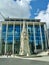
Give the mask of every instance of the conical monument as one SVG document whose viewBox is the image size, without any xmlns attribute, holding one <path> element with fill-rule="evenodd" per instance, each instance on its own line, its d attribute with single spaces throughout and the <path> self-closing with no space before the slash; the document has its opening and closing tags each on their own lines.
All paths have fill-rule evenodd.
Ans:
<svg viewBox="0 0 49 65">
<path fill-rule="evenodd" d="M 21 37 L 20 40 L 21 38 L 20 49 L 19 55 L 28 55 L 26 56 L 30 55 L 30 51 L 29 42 L 29 38 L 27 32 L 26 25 L 24 21 L 23 24 L 23 28 L 21 33 Z"/>
</svg>

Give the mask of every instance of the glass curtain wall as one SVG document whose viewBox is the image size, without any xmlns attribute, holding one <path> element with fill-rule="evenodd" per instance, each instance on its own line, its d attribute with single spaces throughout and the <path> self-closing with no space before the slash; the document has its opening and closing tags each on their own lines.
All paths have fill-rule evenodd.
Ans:
<svg viewBox="0 0 49 65">
<path fill-rule="evenodd" d="M 29 40 L 30 50 L 31 54 L 34 53 L 34 38 L 33 29 L 33 25 L 28 25 L 28 30 Z"/>
<path fill-rule="evenodd" d="M 42 48 L 41 37 L 40 33 L 40 29 L 39 25 L 35 25 L 35 35 L 36 43 L 36 47 L 37 49 L 41 49 Z"/>
<path fill-rule="evenodd" d="M 14 33 L 14 53 L 16 54 L 17 53 L 18 54 L 19 53 L 20 45 L 20 35 L 22 34 L 20 34 L 22 30 L 22 25 L 21 27 L 21 31 L 20 28 L 20 24 L 18 25 L 19 24 L 15 24 Z M 12 49 L 13 41 L 13 24 L 8 24 L 7 35 L 7 41 L 6 50 L 6 54 L 8 51 L 8 53 L 12 53 Z M 7 24 L 3 24 L 2 27 L 2 54 L 4 54 L 5 52 L 5 48 L 6 36 L 6 32 Z"/>
<path fill-rule="evenodd" d="M 34 49 L 35 49 L 35 44 L 34 44 L 34 29 L 35 29 L 36 50 L 37 49 L 37 51 L 40 51 L 42 49 L 42 43 L 41 42 L 40 28 L 39 25 L 36 25 L 34 27 L 36 27 L 33 29 L 33 25 L 28 25 L 28 34 L 29 34 L 29 45 L 30 45 L 31 53 L 34 53 Z M 45 33 L 43 31 L 41 31 L 42 32 L 42 37 L 44 39 L 45 38 L 43 34 Z M 41 30 L 43 30 L 41 29 Z M 45 40 L 44 40 L 45 41 Z"/>
<path fill-rule="evenodd" d="M 21 25 L 19 24 L 15 24 L 14 33 L 14 53 L 17 54 L 15 53 L 19 54 L 20 44 L 21 40 L 20 42 L 21 34 L 23 26 L 21 23 Z M 7 45 L 6 49 L 7 47 L 7 52 L 10 53 L 11 52 L 12 54 L 12 50 L 13 38 L 13 24 L 8 24 L 7 34 Z M 34 45 L 34 35 L 33 30 L 34 32 L 33 25 L 28 25 L 28 28 L 27 27 L 26 25 L 27 30 L 28 29 L 29 41 L 29 42 L 31 53 L 34 53 L 35 46 Z M 40 29 L 39 25 L 35 25 L 34 28 L 35 26 L 35 35 L 36 43 L 36 47 L 37 49 L 41 49 L 42 47 L 41 38 L 40 33 Z M 6 53 L 5 52 L 5 48 L 6 36 L 6 31 L 7 25 L 5 24 L 3 24 L 2 27 L 2 54 Z M 44 25 L 41 25 L 42 38 L 43 42 L 44 50 L 45 48 L 45 38 L 44 29 Z"/>
<path fill-rule="evenodd" d="M 6 25 L 4 25 L 6 24 L 2 25 L 2 54 L 5 54 L 5 46 L 6 34 Z"/>
<path fill-rule="evenodd" d="M 14 38 L 15 43 L 14 44 L 14 53 L 17 54 L 15 53 L 19 54 L 20 44 L 20 25 L 16 25 L 15 23 L 15 27 Z"/>
<path fill-rule="evenodd" d="M 41 30 L 42 34 L 43 46 L 45 50 L 45 47 L 46 49 L 45 44 L 47 41 L 45 43 L 45 34 L 43 34 L 47 32 L 45 31 L 44 30 L 44 25 L 41 25 Z"/>
<path fill-rule="evenodd" d="M 7 35 L 7 51 L 8 53 L 12 53 L 12 49 L 13 39 L 13 25 L 12 24 L 8 24 Z"/>
</svg>

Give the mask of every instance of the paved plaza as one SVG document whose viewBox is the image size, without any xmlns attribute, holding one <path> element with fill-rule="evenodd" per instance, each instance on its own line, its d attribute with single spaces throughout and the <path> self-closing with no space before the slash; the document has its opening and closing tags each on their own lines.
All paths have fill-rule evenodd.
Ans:
<svg viewBox="0 0 49 65">
<path fill-rule="evenodd" d="M 5 56 L 0 56 L 0 65 L 4 65 L 2 64 L 7 65 L 40 65 L 38 64 L 43 65 L 49 65 L 49 56 L 37 57 L 35 57 L 31 56 L 26 58 L 17 56 L 7 56 L 9 57 Z"/>
<path fill-rule="evenodd" d="M 18 59 L 14 58 L 0 58 L 0 65 L 49 65 L 49 62 L 41 61 L 28 60 L 24 59 L 20 59 L 16 58 Z"/>
</svg>

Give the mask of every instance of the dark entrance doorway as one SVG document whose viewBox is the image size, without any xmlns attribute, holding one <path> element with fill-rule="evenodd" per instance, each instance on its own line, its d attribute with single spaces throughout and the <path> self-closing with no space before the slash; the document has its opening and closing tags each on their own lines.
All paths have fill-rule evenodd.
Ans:
<svg viewBox="0 0 49 65">
<path fill-rule="evenodd" d="M 8 43 L 7 46 L 7 52 L 8 54 L 12 54 L 12 43 Z"/>
<path fill-rule="evenodd" d="M 14 45 L 14 54 L 19 54 L 20 46 L 20 42 L 18 41 L 16 41 Z"/>
</svg>

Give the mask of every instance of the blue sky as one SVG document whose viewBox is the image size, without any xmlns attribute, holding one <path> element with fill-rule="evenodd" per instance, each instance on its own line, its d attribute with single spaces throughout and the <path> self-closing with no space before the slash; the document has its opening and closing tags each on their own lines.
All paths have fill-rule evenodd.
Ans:
<svg viewBox="0 0 49 65">
<path fill-rule="evenodd" d="M 10 17 L 15 18 L 30 18 L 41 19 L 41 22 L 46 22 L 48 27 L 49 27 L 49 0 L 0 0 L 0 11 L 6 19 L 6 17 L 8 17 L 12 18 Z M 2 16 L 1 15 L 0 13 L 0 20 L 4 20 Z"/>
<path fill-rule="evenodd" d="M 31 13 L 31 18 L 33 18 L 38 15 L 39 12 L 43 10 L 46 10 L 47 8 L 47 6 L 49 2 L 49 0 L 36 0 L 34 1 L 32 0 L 30 4 L 32 8 Z M 38 14 L 35 14 L 36 13 Z"/>
</svg>

